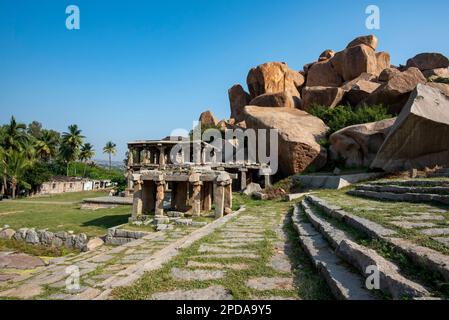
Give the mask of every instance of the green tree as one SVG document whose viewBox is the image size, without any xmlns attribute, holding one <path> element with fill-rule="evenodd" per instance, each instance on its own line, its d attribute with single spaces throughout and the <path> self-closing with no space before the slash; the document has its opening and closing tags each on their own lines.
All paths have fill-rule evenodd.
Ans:
<svg viewBox="0 0 449 320">
<path fill-rule="evenodd" d="M 93 150 L 93 145 L 89 143 L 85 143 L 81 148 L 79 159 L 85 164 L 84 169 L 83 177 L 86 175 L 87 161 L 91 160 L 94 157 L 95 153 L 94 148 Z"/>
<path fill-rule="evenodd" d="M 35 142 L 36 155 L 41 159 L 46 161 L 50 161 L 56 156 L 60 141 L 59 134 L 54 131 L 48 130 L 43 130 L 40 138 L 37 138 Z"/>
<path fill-rule="evenodd" d="M 116 144 L 111 141 L 108 141 L 103 149 L 103 153 L 107 153 L 109 156 L 109 168 L 111 171 L 112 167 L 112 155 L 116 155 L 117 150 L 116 149 Z"/>
<path fill-rule="evenodd" d="M 10 181 L 12 198 L 15 199 L 17 191 L 20 191 L 20 187 L 23 187 L 27 189 L 31 188 L 30 184 L 26 180 L 26 174 L 27 169 L 31 167 L 33 163 L 23 152 L 15 150 L 11 148 L 7 152 L 7 158 L 6 169 L 7 175 Z"/>
<path fill-rule="evenodd" d="M 26 132 L 26 125 L 21 123 L 17 123 L 17 122 L 14 116 L 12 116 L 9 124 L 4 126 L 4 131 L 3 148 L 6 150 L 13 149 L 18 151 L 22 149 L 27 142 L 29 142 L 29 137 Z"/>
<path fill-rule="evenodd" d="M 29 135 L 37 139 L 39 139 L 42 135 L 43 134 L 42 125 L 41 123 L 37 121 L 33 121 L 28 125 L 27 132 Z"/>
<path fill-rule="evenodd" d="M 83 142 L 84 136 L 81 135 L 81 131 L 76 124 L 68 126 L 68 132 L 64 132 L 62 135 L 62 141 L 60 149 L 60 155 L 62 159 L 66 165 L 66 169 L 67 177 L 69 174 L 69 166 L 70 162 L 76 161 L 79 156 L 80 148 Z"/>
</svg>

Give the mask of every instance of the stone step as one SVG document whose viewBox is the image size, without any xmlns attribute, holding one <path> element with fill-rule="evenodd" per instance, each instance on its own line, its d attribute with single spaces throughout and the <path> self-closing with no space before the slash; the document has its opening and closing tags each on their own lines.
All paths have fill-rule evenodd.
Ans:
<svg viewBox="0 0 449 320">
<path fill-rule="evenodd" d="M 314 226 L 329 242 L 339 257 L 359 271 L 362 276 L 366 278 L 370 276 L 372 272 L 366 273 L 370 266 L 376 266 L 379 273 L 379 289 L 385 293 L 390 295 L 395 299 L 423 297 L 431 295 L 423 286 L 401 275 L 398 267 L 393 263 L 380 256 L 377 252 L 366 247 L 357 244 L 349 234 L 339 229 L 324 219 L 315 214 L 312 207 L 305 200 L 301 204 L 304 213 Z"/>
<path fill-rule="evenodd" d="M 434 194 L 416 193 L 404 193 L 400 194 L 389 192 L 380 192 L 357 189 L 355 190 L 350 190 L 347 194 L 354 196 L 360 197 L 364 197 L 379 200 L 385 200 L 403 202 L 419 202 L 417 203 L 426 202 L 434 202 L 441 203 L 447 205 L 449 204 L 449 195 Z"/>
<path fill-rule="evenodd" d="M 403 254 L 409 258 L 416 266 L 439 273 L 445 280 L 449 282 L 449 256 L 432 249 L 418 245 L 408 240 L 395 237 L 391 237 L 395 232 L 369 220 L 362 218 L 346 212 L 339 207 L 328 204 L 327 202 L 317 197 L 309 196 L 305 198 L 309 203 L 320 208 L 322 212 L 330 216 L 335 217 L 361 232 L 372 238 L 378 239 L 390 245 L 394 250 Z"/>
<path fill-rule="evenodd" d="M 337 299 L 346 300 L 374 300 L 375 298 L 372 293 L 363 286 L 363 279 L 356 273 L 352 272 L 334 252 L 332 248 L 320 233 L 315 229 L 311 223 L 301 221 L 299 215 L 299 208 L 295 206 L 293 217 L 293 224 L 298 233 L 301 246 L 310 257 L 317 270 L 324 276 L 333 294 Z"/>
<path fill-rule="evenodd" d="M 361 190 L 379 192 L 384 192 L 400 194 L 409 193 L 435 194 L 443 194 L 449 195 L 449 187 L 443 186 L 420 187 L 418 186 L 399 186 L 391 184 L 392 185 L 384 185 L 368 184 L 360 185 L 356 187 L 357 190 Z"/>
</svg>

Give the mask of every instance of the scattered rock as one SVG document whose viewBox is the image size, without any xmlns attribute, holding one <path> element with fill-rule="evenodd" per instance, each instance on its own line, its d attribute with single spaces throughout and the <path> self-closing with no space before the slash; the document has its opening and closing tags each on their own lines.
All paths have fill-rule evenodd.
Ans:
<svg viewBox="0 0 449 320">
<path fill-rule="evenodd" d="M 250 196 L 254 193 L 257 192 L 262 191 L 262 190 L 261 186 L 257 183 L 253 183 L 253 182 L 249 184 L 248 184 L 244 191 L 243 190 L 243 194 Z"/>
<path fill-rule="evenodd" d="M 338 105 L 342 100 L 345 92 L 342 88 L 334 87 L 329 87 L 316 86 L 312 87 L 305 87 L 302 92 L 303 94 L 302 105 L 302 109 L 307 111 L 311 107 L 314 105 L 326 106 L 327 107 L 332 108 Z"/>
<path fill-rule="evenodd" d="M 421 53 L 412 58 L 407 61 L 406 67 L 409 68 L 413 67 L 417 68 L 422 71 L 424 70 L 428 70 L 442 68 L 449 68 L 449 59 L 440 53 Z"/>
<path fill-rule="evenodd" d="M 15 233 L 16 232 L 12 229 L 8 228 L 4 229 L 0 232 L 0 239 L 5 239 L 7 240 L 12 239 Z"/>
<path fill-rule="evenodd" d="M 261 95 L 251 100 L 249 104 L 252 105 L 262 107 L 278 107 L 295 108 L 295 107 L 299 108 L 301 104 L 301 101 L 298 96 L 292 96 L 287 90 L 282 92 L 274 93 L 269 93 Z"/>
<path fill-rule="evenodd" d="M 347 167 L 365 167 L 371 164 L 384 141 L 390 129 L 397 118 L 393 118 L 376 122 L 350 126 L 342 129 L 334 133 L 330 136 L 330 141 L 331 145 L 330 149 L 330 155 L 332 159 L 343 158 Z"/>
<path fill-rule="evenodd" d="M 426 85 L 419 85 L 412 94 L 409 100 L 394 124 L 391 128 L 390 131 L 371 166 L 373 168 L 380 168 L 388 172 L 406 170 L 413 168 L 419 169 L 427 167 L 444 166 L 449 166 L 449 151 L 447 146 L 449 145 L 449 97 L 443 94 L 438 90 Z"/>
<path fill-rule="evenodd" d="M 241 85 L 237 84 L 230 88 L 228 91 L 229 98 L 230 102 L 231 114 L 231 118 L 234 118 L 236 122 L 239 122 L 243 120 L 242 116 L 243 110 L 243 109 L 247 104 L 248 106 L 251 99 L 250 95 L 243 89 Z"/>
<path fill-rule="evenodd" d="M 90 239 L 87 243 L 83 249 L 83 251 L 92 251 L 96 249 L 104 244 L 104 242 L 101 238 L 97 237 Z"/>
<path fill-rule="evenodd" d="M 309 87 L 315 86 L 334 87 L 338 87 L 343 84 L 343 80 L 341 76 L 337 72 L 332 65 L 329 59 L 325 61 L 318 62 L 309 67 L 307 75 L 307 81 L 306 86 Z"/>
<path fill-rule="evenodd" d="M 39 241 L 39 237 L 37 233 L 34 229 L 29 229 L 26 234 L 25 239 L 26 242 L 30 244 L 39 244 L 40 240 Z"/>
<path fill-rule="evenodd" d="M 317 142 L 326 136 L 328 129 L 322 120 L 298 109 L 286 108 L 261 108 L 254 106 L 246 106 L 244 111 L 248 128 L 261 129 L 278 129 L 279 135 L 279 146 L 278 150 L 279 156 L 279 169 L 285 175 L 289 175 L 302 172 L 311 165 L 318 169 L 324 166 L 326 162 L 327 154 L 326 149 Z"/>
<path fill-rule="evenodd" d="M 304 84 L 305 78 L 298 72 L 290 69 L 286 63 L 276 62 L 269 62 L 251 69 L 247 77 L 247 83 L 250 93 L 252 99 L 260 95 L 268 93 L 274 93 L 288 91 L 293 96 L 300 97 L 298 89 Z"/>
<path fill-rule="evenodd" d="M 202 113 L 201 114 L 199 120 L 202 126 L 215 126 L 218 124 L 218 120 L 215 117 L 211 111 L 206 111 Z"/>
<path fill-rule="evenodd" d="M 378 45 L 378 39 L 376 36 L 372 35 L 368 35 L 366 36 L 362 36 L 358 37 L 350 42 L 347 46 L 346 48 L 349 48 L 357 46 L 363 44 L 369 46 L 374 50 L 376 50 Z"/>
<path fill-rule="evenodd" d="M 389 107 L 389 111 L 394 114 L 399 114 L 409 97 L 411 92 L 415 89 L 418 84 L 425 84 L 426 80 L 422 73 L 416 68 L 410 68 L 403 72 L 394 74 L 388 82 L 382 85 L 365 99 L 360 104 L 375 105 L 382 104 Z"/>
</svg>

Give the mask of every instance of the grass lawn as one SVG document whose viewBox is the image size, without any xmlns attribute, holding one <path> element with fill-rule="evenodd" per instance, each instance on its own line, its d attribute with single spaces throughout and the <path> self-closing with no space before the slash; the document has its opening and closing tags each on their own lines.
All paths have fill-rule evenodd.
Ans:
<svg viewBox="0 0 449 320">
<path fill-rule="evenodd" d="M 20 199 L 18 200 L 33 202 L 37 201 L 50 202 L 48 201 L 55 202 L 79 202 L 83 200 L 83 199 L 107 196 L 109 192 L 101 191 L 88 191 L 84 192 L 75 192 L 60 194 L 52 195 L 48 195 L 36 197 L 32 197 Z"/>
<path fill-rule="evenodd" d="M 121 224 L 126 223 L 131 211 L 131 206 L 125 206 L 109 209 L 100 209 L 95 211 L 89 210 L 80 210 L 80 201 L 85 198 L 90 198 L 98 196 L 104 196 L 105 192 L 80 192 L 78 193 L 70 193 L 48 197 L 37 198 L 0 202 L 0 226 L 7 225 L 16 230 L 22 227 L 34 227 L 38 229 L 42 229 L 47 228 L 51 231 L 72 231 L 75 233 L 85 233 L 89 236 L 104 235 L 108 228 Z"/>
</svg>

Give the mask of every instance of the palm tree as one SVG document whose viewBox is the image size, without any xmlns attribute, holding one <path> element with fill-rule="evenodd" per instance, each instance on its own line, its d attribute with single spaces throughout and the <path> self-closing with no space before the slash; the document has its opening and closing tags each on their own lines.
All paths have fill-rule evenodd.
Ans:
<svg viewBox="0 0 449 320">
<path fill-rule="evenodd" d="M 24 175 L 27 169 L 32 166 L 32 162 L 27 157 L 25 153 L 15 150 L 11 148 L 7 153 L 8 163 L 7 161 L 6 168 L 7 174 L 10 180 L 12 197 L 14 200 L 16 196 L 16 192 L 22 185 L 26 188 L 30 188 L 30 185 L 26 181 Z"/>
<path fill-rule="evenodd" d="M 68 132 L 64 132 L 62 136 L 62 141 L 60 153 L 67 166 L 67 177 L 69 173 L 68 167 L 70 162 L 78 160 L 81 144 L 82 146 L 84 136 L 81 135 L 81 131 L 76 124 L 68 126 Z M 76 175 L 76 170 L 75 174 Z"/>
<path fill-rule="evenodd" d="M 85 162 L 85 164 L 83 176 L 85 176 L 86 175 L 87 161 L 92 159 L 94 157 L 95 153 L 94 148 L 93 150 L 93 145 L 89 143 L 85 143 L 81 148 L 80 155 L 79 157 L 82 162 Z"/>
<path fill-rule="evenodd" d="M 43 130 L 40 138 L 37 138 L 35 142 L 35 147 L 37 156 L 46 161 L 49 161 L 56 156 L 57 149 L 59 144 L 59 138 L 54 132 L 47 130 Z"/>
<path fill-rule="evenodd" d="M 112 158 L 111 160 L 112 155 L 116 155 L 117 150 L 116 149 L 116 144 L 111 141 L 108 141 L 103 149 L 103 153 L 107 153 L 109 156 L 109 168 L 111 171 L 112 167 Z"/>
<path fill-rule="evenodd" d="M 2 179 L 2 184 L 0 194 L 2 196 L 5 194 L 6 190 L 7 181 L 6 166 L 6 156 L 5 151 L 1 145 L 0 148 L 0 172 L 4 173 L 3 174 Z M 0 137 L 1 138 L 2 138 L 1 134 Z"/>
<path fill-rule="evenodd" d="M 19 151 L 29 141 L 29 137 L 26 133 L 26 125 L 21 123 L 17 123 L 15 118 L 16 117 L 12 116 L 9 124 L 4 126 L 4 135 L 3 146 L 5 150 L 12 149 Z"/>
</svg>

